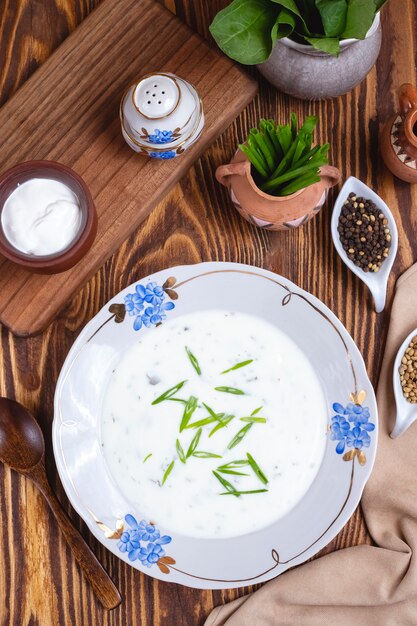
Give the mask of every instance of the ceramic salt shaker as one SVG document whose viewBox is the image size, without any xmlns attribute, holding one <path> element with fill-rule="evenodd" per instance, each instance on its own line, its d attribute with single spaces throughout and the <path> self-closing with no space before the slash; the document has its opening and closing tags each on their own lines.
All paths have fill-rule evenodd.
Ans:
<svg viewBox="0 0 417 626">
<path fill-rule="evenodd" d="M 122 133 L 126 142 L 134 151 L 147 156 L 159 159 L 170 159 L 179 156 L 196 142 L 202 131 L 204 124 L 204 116 L 202 102 L 196 90 L 189 82 L 171 73 L 163 72 L 145 75 L 127 90 L 121 102 L 121 119 Z"/>
</svg>

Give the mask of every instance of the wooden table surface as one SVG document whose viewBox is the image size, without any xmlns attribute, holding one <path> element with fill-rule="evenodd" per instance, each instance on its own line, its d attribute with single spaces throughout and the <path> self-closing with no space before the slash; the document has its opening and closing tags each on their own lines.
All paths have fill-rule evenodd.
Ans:
<svg viewBox="0 0 417 626">
<path fill-rule="evenodd" d="M 311 103 L 297 101 L 278 93 L 260 78 L 260 95 L 212 147 L 204 155 L 152 214 L 74 299 L 42 335 L 29 339 L 16 339 L 4 328 L 0 328 L 0 395 L 16 398 L 35 412 L 47 439 L 48 473 L 61 501 L 120 589 L 125 601 L 114 612 L 104 613 L 83 578 L 41 496 L 30 483 L 0 465 L 0 626 L 163 626 L 200 625 L 213 607 L 246 593 L 248 589 L 221 591 L 200 591 L 150 579 L 111 555 L 94 539 L 70 506 L 59 481 L 52 456 L 51 429 L 55 383 L 66 355 L 80 330 L 116 292 L 145 275 L 173 265 L 211 260 L 227 260 L 258 265 L 279 273 L 317 296 L 338 315 L 360 347 L 373 383 L 377 381 L 388 323 L 388 311 L 376 316 L 366 287 L 341 264 L 332 246 L 329 226 L 331 206 L 336 192 L 332 192 L 323 211 L 312 221 L 301 229 L 281 233 L 263 232 L 243 221 L 230 205 L 225 190 L 214 181 L 215 167 L 230 158 L 236 145 L 260 117 L 275 117 L 284 122 L 292 109 L 302 116 L 314 113 L 320 117 L 319 139 L 331 143 L 331 162 L 341 169 L 344 179 L 352 173 L 371 185 L 387 202 L 396 217 L 400 236 L 399 252 L 390 281 L 390 296 L 396 277 L 417 259 L 417 213 L 412 209 L 417 200 L 417 189 L 391 177 L 378 156 L 378 134 L 382 124 L 396 107 L 396 88 L 403 82 L 415 82 L 417 45 L 416 24 L 417 0 L 390 0 L 382 15 L 383 47 L 377 64 L 365 82 L 348 95 L 332 101 Z M 0 0 L 0 104 L 4 103 L 97 4 L 100 0 Z M 211 19 L 228 0 L 165 0 L 165 5 L 206 37 Z M 360 509 L 324 552 L 370 541 Z"/>
</svg>

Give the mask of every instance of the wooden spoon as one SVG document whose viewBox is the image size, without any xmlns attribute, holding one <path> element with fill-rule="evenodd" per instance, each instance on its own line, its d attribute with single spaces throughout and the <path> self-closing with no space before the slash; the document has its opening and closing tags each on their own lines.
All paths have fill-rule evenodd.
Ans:
<svg viewBox="0 0 417 626">
<path fill-rule="evenodd" d="M 45 446 L 42 432 L 34 416 L 23 406 L 19 403 L 6 398 L 0 398 L 0 460 L 14 470 L 30 478 L 38 487 L 46 499 L 77 561 L 93 589 L 98 599 L 106 609 L 113 609 L 121 603 L 121 595 L 104 569 L 80 534 L 75 528 L 50 487 L 46 473 L 44 460 Z"/>
</svg>

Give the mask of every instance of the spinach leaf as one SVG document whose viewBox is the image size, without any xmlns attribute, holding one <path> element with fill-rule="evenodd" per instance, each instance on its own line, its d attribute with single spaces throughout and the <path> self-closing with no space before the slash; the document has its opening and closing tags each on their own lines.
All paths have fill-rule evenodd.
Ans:
<svg viewBox="0 0 417 626">
<path fill-rule="evenodd" d="M 336 57 L 340 51 L 339 41 L 346 38 L 364 39 L 373 22 L 376 14 L 388 0 L 233 0 L 231 4 L 217 14 L 210 27 L 211 34 L 225 54 L 241 63 L 250 65 L 264 62 L 269 56 L 276 42 L 283 37 L 289 37 L 298 42 L 309 44 L 315 48 Z M 256 169 L 263 168 L 262 174 L 265 178 L 268 172 L 261 159 L 257 159 Z"/>
<path fill-rule="evenodd" d="M 346 19 L 346 26 L 340 38 L 343 39 L 353 38 L 360 39 L 364 39 L 374 20 L 376 11 L 375 0 L 348 0 L 348 5 Z"/>
<path fill-rule="evenodd" d="M 273 2 L 281 6 L 283 10 L 285 10 L 291 13 L 295 16 L 296 20 L 296 26 L 294 30 L 300 35 L 310 35 L 314 34 L 310 31 L 310 27 L 308 19 L 308 11 L 299 9 L 297 4 L 295 0 L 270 0 Z"/>
<path fill-rule="evenodd" d="M 338 38 L 323 38 L 305 37 L 306 41 L 312 45 L 315 49 L 321 50 L 331 55 L 338 56 L 340 49 L 340 44 Z"/>
<path fill-rule="evenodd" d="M 271 33 L 272 28 L 276 21 L 280 9 L 269 0 L 234 0 L 231 4 L 217 14 L 210 27 L 210 32 L 223 52 L 233 59 L 244 64 L 256 64 L 265 61 L 269 56 L 272 50 L 273 44 Z"/>
<path fill-rule="evenodd" d="M 290 12 L 286 10 L 282 10 L 279 14 L 275 23 L 272 29 L 271 34 L 273 45 L 279 39 L 290 36 L 294 30 L 296 25 L 296 21 L 294 15 Z"/>
<path fill-rule="evenodd" d="M 284 8 L 293 13 L 297 16 L 302 19 L 302 16 L 298 8 L 297 4 L 295 0 L 272 0 L 272 2 L 279 4 Z"/>
<path fill-rule="evenodd" d="M 324 31 L 327 37 L 339 37 L 344 30 L 346 25 L 347 5 L 347 0 L 316 0 L 316 6 L 320 14 L 323 25 Z"/>
<path fill-rule="evenodd" d="M 316 6 L 315 0 L 298 0 L 298 6 L 300 7 L 300 11 L 306 24 L 308 28 L 304 34 L 311 36 L 323 36 L 324 34 L 323 27 L 320 14 Z"/>
</svg>

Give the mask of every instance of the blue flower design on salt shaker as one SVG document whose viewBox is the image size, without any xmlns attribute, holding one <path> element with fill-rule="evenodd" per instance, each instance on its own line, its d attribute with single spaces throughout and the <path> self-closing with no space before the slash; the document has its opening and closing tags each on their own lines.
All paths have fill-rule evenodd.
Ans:
<svg viewBox="0 0 417 626">
<path fill-rule="evenodd" d="M 172 141 L 173 137 L 173 131 L 169 130 L 163 130 L 155 129 L 154 133 L 149 135 L 148 136 L 149 141 L 152 143 L 159 144 L 163 144 Z"/>
<path fill-rule="evenodd" d="M 134 85 L 129 87 L 122 100 L 121 107 L 121 119 L 122 133 L 125 140 L 132 149 L 141 154 L 160 160 L 168 160 L 179 156 L 198 139 L 204 126 L 204 114 L 201 100 L 195 88 L 185 79 L 168 72 L 163 72 L 143 77 Z"/>
<path fill-rule="evenodd" d="M 159 152 L 155 152 L 153 151 L 149 153 L 149 157 L 150 156 L 157 159 L 161 159 L 165 160 L 175 158 L 176 154 L 175 150 L 171 150 L 169 151 Z"/>
</svg>

